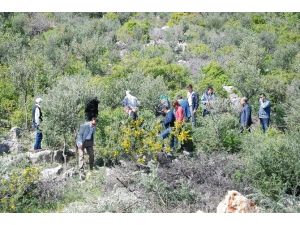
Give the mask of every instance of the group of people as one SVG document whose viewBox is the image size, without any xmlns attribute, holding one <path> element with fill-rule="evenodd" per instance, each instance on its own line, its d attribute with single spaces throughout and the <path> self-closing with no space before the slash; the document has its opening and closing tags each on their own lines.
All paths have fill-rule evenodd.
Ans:
<svg viewBox="0 0 300 225">
<path fill-rule="evenodd" d="M 183 122 L 189 122 L 189 120 L 194 128 L 196 119 L 196 113 L 199 108 L 199 102 L 201 102 L 202 108 L 202 116 L 204 117 L 210 114 L 210 110 L 213 108 L 213 103 L 216 98 L 213 87 L 209 86 L 199 100 L 198 92 L 193 91 L 193 87 L 190 83 L 187 87 L 187 94 L 185 99 L 180 94 L 177 98 L 171 105 L 167 96 L 162 95 L 160 99 L 159 110 L 159 114 L 163 114 L 164 118 L 162 122 L 164 129 L 159 135 L 162 139 L 167 138 L 171 133 L 176 121 Z M 97 120 L 96 116 L 94 116 L 88 121 L 81 125 L 76 140 L 76 145 L 79 157 L 79 169 L 83 177 L 85 177 L 84 168 L 84 157 L 85 149 L 89 157 L 89 162 L 90 170 L 93 170 L 94 160 L 94 136 L 96 128 Z M 43 119 L 41 107 L 42 98 L 36 98 L 32 111 L 32 120 L 35 131 L 34 151 L 39 151 L 42 149 L 41 144 L 43 137 L 42 130 L 39 128 Z M 259 110 L 258 115 L 263 132 L 266 132 L 270 123 L 271 105 L 265 94 L 261 94 L 259 100 Z M 138 108 L 140 104 L 139 100 L 128 91 L 126 91 L 126 95 L 122 102 L 122 104 L 127 115 L 135 121 L 138 117 Z M 241 133 L 245 130 L 249 131 L 252 124 L 251 107 L 247 98 L 243 97 L 240 102 L 242 107 L 241 108 L 240 115 Z M 170 146 L 173 149 L 176 141 L 172 136 Z"/>
</svg>

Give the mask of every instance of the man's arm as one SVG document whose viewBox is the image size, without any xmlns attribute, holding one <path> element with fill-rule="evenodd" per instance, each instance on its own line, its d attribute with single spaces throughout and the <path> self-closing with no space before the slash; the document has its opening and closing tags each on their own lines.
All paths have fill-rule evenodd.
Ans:
<svg viewBox="0 0 300 225">
<path fill-rule="evenodd" d="M 245 112 L 245 117 L 244 126 L 246 127 L 248 124 L 249 119 L 250 121 L 250 107 L 246 107 Z"/>
<path fill-rule="evenodd" d="M 81 125 L 80 128 L 79 132 L 77 136 L 77 141 L 76 142 L 78 143 L 76 143 L 78 147 L 81 147 L 83 143 L 83 136 L 85 128 L 85 125 Z"/>
<path fill-rule="evenodd" d="M 201 98 L 201 103 L 204 105 L 208 103 L 207 99 L 204 93 Z"/>
<path fill-rule="evenodd" d="M 265 109 L 266 108 L 269 106 L 270 106 L 270 101 L 266 101 L 261 103 L 261 107 Z"/>
</svg>

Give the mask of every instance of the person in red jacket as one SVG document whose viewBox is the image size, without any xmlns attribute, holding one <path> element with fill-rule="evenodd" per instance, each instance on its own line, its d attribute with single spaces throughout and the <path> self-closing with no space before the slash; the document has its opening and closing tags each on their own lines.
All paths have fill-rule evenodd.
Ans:
<svg viewBox="0 0 300 225">
<path fill-rule="evenodd" d="M 184 120 L 184 111 L 182 107 L 180 105 L 178 101 L 174 101 L 173 104 L 173 106 L 175 110 L 175 115 L 176 121 L 181 122 L 185 121 Z"/>
</svg>

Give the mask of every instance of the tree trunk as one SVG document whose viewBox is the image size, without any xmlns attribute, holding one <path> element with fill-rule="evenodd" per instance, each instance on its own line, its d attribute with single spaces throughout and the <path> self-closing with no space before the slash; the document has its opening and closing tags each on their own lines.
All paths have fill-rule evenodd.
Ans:
<svg viewBox="0 0 300 225">
<path fill-rule="evenodd" d="M 65 170 L 67 166 L 67 162 L 66 149 L 66 138 L 64 134 L 64 145 L 63 154 L 64 160 L 64 164 Z"/>
</svg>

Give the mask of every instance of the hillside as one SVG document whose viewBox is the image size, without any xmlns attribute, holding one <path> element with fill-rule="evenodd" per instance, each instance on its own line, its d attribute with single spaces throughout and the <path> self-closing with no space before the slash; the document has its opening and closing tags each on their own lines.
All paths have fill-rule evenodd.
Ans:
<svg viewBox="0 0 300 225">
<path fill-rule="evenodd" d="M 217 207 L 229 190 L 236 190 L 254 202 L 261 212 L 298 212 L 300 200 L 300 125 L 300 13 L 0 13 L 0 212 L 198 212 L 216 212 Z M 179 94 L 186 98 L 188 84 L 192 84 L 200 98 L 209 86 L 213 86 L 216 96 L 208 116 L 202 117 L 203 105 L 196 112 L 196 122 L 193 128 L 190 123 L 176 124 L 173 133 L 177 140 L 175 150 L 168 147 L 170 139 L 160 140 L 158 135 L 162 130 L 161 122 L 164 118 L 156 112 L 161 96 L 166 95 L 172 103 Z M 93 97 L 99 100 L 99 112 L 95 140 L 95 169 L 88 173 L 85 180 L 81 180 L 78 173 L 75 140 L 80 124 L 85 121 L 85 106 Z M 34 131 L 31 127 L 32 121 L 32 108 L 37 97 L 42 97 L 43 120 L 41 127 L 43 133 L 42 152 L 33 153 Z M 263 92 L 271 103 L 271 125 L 266 133 L 262 132 L 258 116 L 259 104 L 258 100 Z M 123 110 L 122 101 L 128 89 L 141 102 L 137 121 L 130 120 Z M 252 108 L 252 121 L 251 132 L 241 132 L 239 121 L 241 107 L 239 101 L 241 97 L 247 97 Z"/>
</svg>

